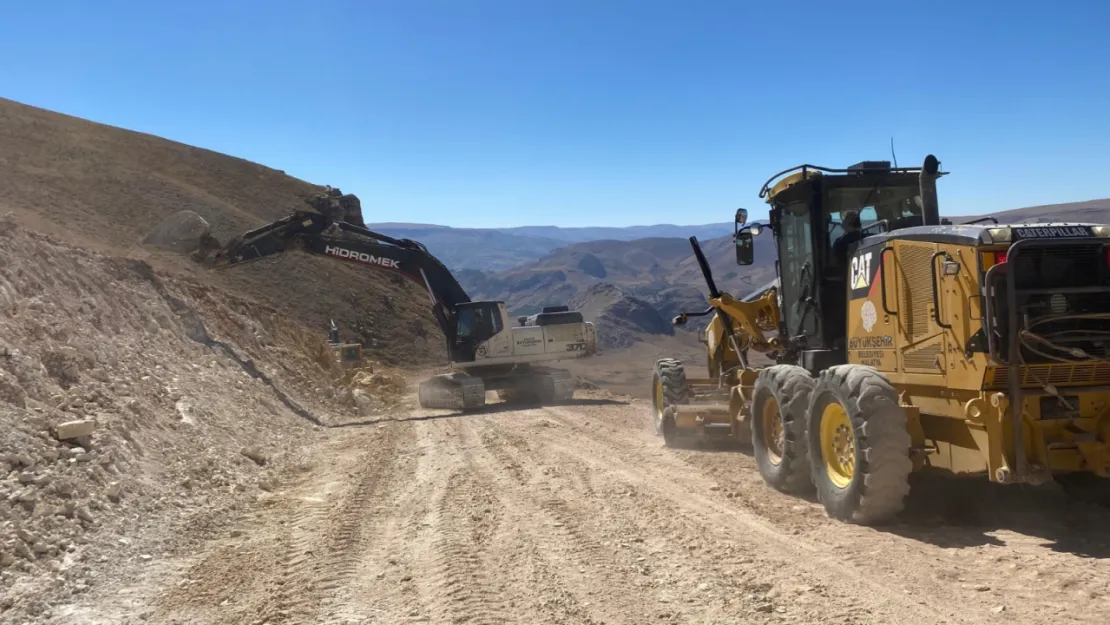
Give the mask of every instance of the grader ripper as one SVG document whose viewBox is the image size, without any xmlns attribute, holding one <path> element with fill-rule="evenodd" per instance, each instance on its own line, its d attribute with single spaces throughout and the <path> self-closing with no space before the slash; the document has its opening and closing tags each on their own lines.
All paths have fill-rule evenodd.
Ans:
<svg viewBox="0 0 1110 625">
<path fill-rule="evenodd" d="M 1000 224 L 990 217 L 959 225 L 940 219 L 936 191 L 940 163 L 930 154 L 920 168 L 896 168 L 885 162 L 864 162 L 843 170 L 804 165 L 775 174 L 759 192 L 770 206 L 769 224 L 748 224 L 746 210 L 737 210 L 734 235 L 738 265 L 754 263 L 753 237 L 768 229 L 775 236 L 777 280 L 742 300 L 719 291 L 696 238 L 689 239 L 709 287 L 709 309 L 675 317 L 676 326 L 695 316 L 712 315 L 703 340 L 707 350 L 708 378 L 688 378 L 681 360 L 657 360 L 653 376 L 654 421 L 669 447 L 710 437 L 750 444 L 761 475 L 772 486 L 788 494 L 814 489 L 831 517 L 864 525 L 888 521 L 902 509 L 912 471 L 935 471 L 953 475 L 978 475 L 1002 484 L 1058 482 L 1071 496 L 1106 505 L 1110 502 L 1110 236 L 1110 225 L 1076 223 Z M 775 363 L 755 368 L 748 359 L 754 350 Z"/>
</svg>

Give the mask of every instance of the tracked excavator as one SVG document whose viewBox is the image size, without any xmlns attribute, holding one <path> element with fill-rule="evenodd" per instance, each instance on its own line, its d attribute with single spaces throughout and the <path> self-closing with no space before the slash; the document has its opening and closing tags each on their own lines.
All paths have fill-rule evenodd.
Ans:
<svg viewBox="0 0 1110 625">
<path fill-rule="evenodd" d="M 148 242 L 181 252 L 188 248 L 193 259 L 209 268 L 222 269 L 277 255 L 291 249 L 348 262 L 370 270 L 396 273 L 426 288 L 434 315 L 446 341 L 448 360 L 455 371 L 426 379 L 419 384 L 418 397 L 421 408 L 469 411 L 485 405 L 486 390 L 496 390 L 501 400 L 514 403 L 553 404 L 571 400 L 576 385 L 568 371 L 545 366 L 557 361 L 590 357 L 598 351 L 595 326 L 565 306 L 548 307 L 538 314 L 516 318 L 518 325 L 513 326 L 503 301 L 473 301 L 449 270 L 419 242 L 408 239 L 396 239 L 344 220 L 342 215 L 311 211 L 298 211 L 286 217 L 241 234 L 223 246 L 210 234 L 206 222 L 172 217 L 157 230 L 159 237 L 148 237 Z M 173 237 L 172 232 L 186 230 L 192 240 L 187 244 Z"/>
<path fill-rule="evenodd" d="M 999 223 L 991 216 L 956 225 L 940 218 L 936 188 L 940 162 L 929 154 L 921 167 L 899 168 L 885 161 L 865 161 L 842 170 L 805 164 L 776 174 L 759 191 L 770 207 L 768 224 L 749 224 L 743 208 L 735 213 L 736 264 L 754 264 L 753 236 L 770 234 L 778 280 L 741 299 L 719 289 L 696 239 L 689 240 L 709 288 L 708 309 L 675 317 L 680 326 L 693 316 L 712 316 L 705 337 L 709 375 L 690 377 L 683 362 L 669 357 L 656 362 L 652 381 L 655 425 L 669 447 L 711 437 L 751 444 L 758 469 L 767 484 L 788 494 L 815 491 L 830 517 L 851 523 L 876 524 L 892 520 L 903 508 L 912 472 L 925 471 L 950 476 L 978 476 L 999 484 L 1040 484 L 1054 481 L 1078 499 L 1110 506 L 1110 225 L 1093 223 Z M 756 366 L 750 353 L 761 353 L 771 364 Z"/>
</svg>

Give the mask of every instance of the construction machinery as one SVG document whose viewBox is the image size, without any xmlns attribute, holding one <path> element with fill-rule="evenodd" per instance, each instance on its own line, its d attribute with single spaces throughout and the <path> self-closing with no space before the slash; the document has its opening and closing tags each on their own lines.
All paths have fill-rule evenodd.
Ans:
<svg viewBox="0 0 1110 625">
<path fill-rule="evenodd" d="M 313 211 L 300 211 L 242 234 L 222 247 L 204 224 L 198 228 L 194 223 L 200 216 L 170 217 L 147 241 L 178 251 L 188 246 L 192 258 L 212 268 L 225 268 L 281 254 L 290 249 L 350 262 L 367 269 L 394 272 L 426 288 L 434 315 L 446 341 L 448 359 L 454 371 L 434 376 L 419 383 L 418 399 L 422 408 L 471 410 L 484 406 L 487 390 L 496 390 L 502 401 L 547 404 L 560 403 L 572 399 L 576 384 L 569 372 L 545 366 L 552 362 L 589 357 L 597 353 L 597 338 L 594 324 L 584 321 L 582 314 L 562 306 L 550 307 L 535 315 L 517 318 L 518 326 L 512 326 L 504 301 L 472 301 L 450 271 L 420 243 L 409 239 L 396 239 L 343 220 L 343 215 Z M 176 233 L 186 229 L 193 241 L 186 245 Z"/>
<path fill-rule="evenodd" d="M 919 168 L 897 168 L 884 161 L 864 162 L 842 170 L 804 164 L 775 174 L 759 192 L 770 206 L 768 224 L 748 224 L 746 210 L 737 210 L 734 235 L 738 265 L 755 263 L 753 237 L 771 231 L 778 279 L 741 300 L 719 291 L 696 238 L 689 239 L 709 288 L 709 309 L 675 317 L 676 325 L 694 316 L 712 316 L 705 337 L 709 375 L 694 379 L 676 359 L 658 360 L 653 376 L 654 419 L 668 446 L 710 437 L 749 443 L 763 479 L 781 491 L 795 493 L 814 489 L 831 518 L 862 524 L 887 522 L 903 508 L 912 471 L 933 471 L 953 476 L 980 476 L 1001 484 L 1040 484 L 1056 480 L 1071 496 L 1110 504 L 1110 242 L 1110 225 L 1078 223 L 1001 224 L 989 217 L 962 224 L 940 219 L 936 188 L 940 162 L 930 154 Z"/>
<path fill-rule="evenodd" d="M 333 319 L 329 319 L 328 346 L 335 355 L 337 363 L 344 369 L 354 369 L 362 366 L 362 345 L 358 343 L 345 343 L 340 340 L 339 328 Z"/>
</svg>

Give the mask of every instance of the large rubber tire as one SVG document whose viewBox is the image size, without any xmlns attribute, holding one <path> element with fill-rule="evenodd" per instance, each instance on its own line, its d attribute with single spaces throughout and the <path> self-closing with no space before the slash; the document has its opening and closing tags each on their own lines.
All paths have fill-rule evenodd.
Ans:
<svg viewBox="0 0 1110 625">
<path fill-rule="evenodd" d="M 672 411 L 668 414 L 667 408 L 675 404 L 687 403 L 689 398 L 689 389 L 682 361 L 670 358 L 656 360 L 653 372 L 652 381 L 653 421 L 656 434 L 666 437 L 664 424 L 670 419 L 669 429 L 673 430 L 675 416 Z"/>
<path fill-rule="evenodd" d="M 1110 507 L 1110 480 L 1091 473 L 1079 472 L 1054 476 L 1055 481 L 1059 484 L 1064 492 L 1070 497 L 1078 501 L 1104 507 Z"/>
<path fill-rule="evenodd" d="M 815 381 L 806 369 L 793 365 L 774 365 L 761 370 L 754 385 L 751 424 L 753 452 L 760 473 L 766 482 L 782 492 L 800 493 L 812 489 L 808 442 L 806 436 L 807 414 L 811 394 Z"/>
<path fill-rule="evenodd" d="M 877 525 L 891 521 L 903 509 L 904 501 L 910 490 L 909 479 L 913 466 L 910 454 L 912 441 L 907 428 L 907 417 L 896 392 L 884 375 L 872 367 L 860 365 L 839 365 L 821 372 L 811 395 L 807 428 L 812 477 L 819 498 L 831 518 L 862 525 Z M 840 453 L 831 452 L 839 444 Z"/>
</svg>

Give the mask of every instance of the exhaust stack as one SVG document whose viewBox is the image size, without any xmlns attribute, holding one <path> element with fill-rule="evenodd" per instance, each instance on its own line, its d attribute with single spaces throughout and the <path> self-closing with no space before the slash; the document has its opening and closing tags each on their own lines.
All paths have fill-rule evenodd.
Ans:
<svg viewBox="0 0 1110 625">
<path fill-rule="evenodd" d="M 923 225 L 940 225 L 939 206 L 936 189 L 936 181 L 939 170 L 939 161 L 933 154 L 926 155 L 919 177 L 920 192 L 923 204 Z"/>
</svg>

